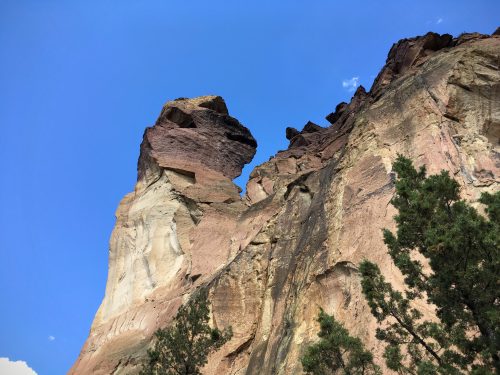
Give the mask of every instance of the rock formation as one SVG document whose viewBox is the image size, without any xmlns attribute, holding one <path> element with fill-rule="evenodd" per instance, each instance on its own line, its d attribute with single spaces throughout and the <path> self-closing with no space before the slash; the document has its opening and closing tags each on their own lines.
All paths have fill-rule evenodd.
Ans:
<svg viewBox="0 0 500 375">
<path fill-rule="evenodd" d="M 221 97 L 178 99 L 165 105 L 155 126 L 146 130 L 141 147 L 135 191 L 125 196 L 118 208 L 116 225 L 110 240 L 109 273 L 105 297 L 92 325 L 91 332 L 70 374 L 135 374 L 155 330 L 169 323 L 179 307 L 195 289 L 204 286 L 209 288 L 212 313 L 212 324 L 219 327 L 232 326 L 235 335 L 222 349 L 211 356 L 205 374 L 301 374 L 300 358 L 306 344 L 316 339 L 317 325 L 315 319 L 320 307 L 333 314 L 374 351 L 380 353 L 382 348 L 374 337 L 376 325 L 361 294 L 356 265 L 365 257 L 379 264 L 386 277 L 397 285 L 402 285 L 401 276 L 392 265 L 382 238 L 381 227 L 393 228 L 394 209 L 389 203 L 394 190 L 391 166 L 398 153 L 411 157 L 417 165 L 426 164 L 430 174 L 446 169 L 461 183 L 463 198 L 473 201 L 484 191 L 497 191 L 499 187 L 500 152 L 500 35 L 465 34 L 458 37 L 429 33 L 424 36 L 400 41 L 391 48 L 386 63 L 369 92 L 360 86 L 349 103 L 341 103 L 327 118 L 331 125 L 324 128 L 310 122 L 300 131 L 288 127 L 289 147 L 252 171 L 243 199 L 232 181 L 255 154 L 256 143 L 248 130 L 229 114 Z"/>
</svg>

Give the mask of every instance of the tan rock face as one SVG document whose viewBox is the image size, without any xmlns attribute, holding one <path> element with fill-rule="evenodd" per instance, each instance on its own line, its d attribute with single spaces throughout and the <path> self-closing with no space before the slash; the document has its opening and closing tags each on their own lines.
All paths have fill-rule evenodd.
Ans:
<svg viewBox="0 0 500 375">
<path fill-rule="evenodd" d="M 233 326 L 234 337 L 221 350 L 211 356 L 204 372 L 209 374 L 301 374 L 300 357 L 306 345 L 316 339 L 317 325 L 315 320 L 320 306 L 334 315 L 378 354 L 382 349 L 374 337 L 375 325 L 360 290 L 357 266 L 364 257 L 377 262 L 388 279 L 401 286 L 403 281 L 391 263 L 382 240 L 381 227 L 393 228 L 394 209 L 389 203 L 394 191 L 391 166 L 398 153 L 411 157 L 417 165 L 426 164 L 430 174 L 446 168 L 461 184 L 464 198 L 475 201 L 482 191 L 498 191 L 499 185 L 500 151 L 500 37 L 469 34 L 456 38 L 429 34 L 423 37 L 404 40 L 394 46 L 371 91 L 358 90 L 349 104 L 343 103 L 327 118 L 333 125 L 322 129 L 311 123 L 300 132 L 290 128 L 287 132 L 291 147 L 253 170 L 242 200 L 232 180 L 255 153 L 255 142 L 248 131 L 228 115 L 224 102 L 218 96 L 167 102 L 156 125 L 145 133 L 139 164 L 139 177 L 135 191 L 124 198 L 117 211 L 117 221 L 110 243 L 110 262 L 106 295 L 93 323 L 89 337 L 70 374 L 136 374 L 154 330 L 171 322 L 179 305 L 199 286 L 209 286 L 212 306 L 212 323 L 218 327 Z"/>
</svg>

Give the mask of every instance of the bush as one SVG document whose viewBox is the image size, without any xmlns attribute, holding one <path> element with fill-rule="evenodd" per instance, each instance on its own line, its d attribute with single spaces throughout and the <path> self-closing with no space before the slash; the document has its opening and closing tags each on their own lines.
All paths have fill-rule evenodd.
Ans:
<svg viewBox="0 0 500 375">
<path fill-rule="evenodd" d="M 153 349 L 148 350 L 149 362 L 144 365 L 140 375 L 201 375 L 200 369 L 207 363 L 207 357 L 210 352 L 217 350 L 232 337 L 231 327 L 221 331 L 208 325 L 209 315 L 207 292 L 202 290 L 195 295 L 186 305 L 180 307 L 172 325 L 164 329 L 160 329 L 155 332 L 155 343 Z"/>
</svg>

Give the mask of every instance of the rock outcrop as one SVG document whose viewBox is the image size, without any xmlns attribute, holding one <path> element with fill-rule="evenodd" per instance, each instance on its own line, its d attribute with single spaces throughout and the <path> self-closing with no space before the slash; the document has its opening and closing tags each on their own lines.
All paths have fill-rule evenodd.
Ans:
<svg viewBox="0 0 500 375">
<path fill-rule="evenodd" d="M 422 37 L 402 40 L 392 47 L 386 63 L 369 93 L 361 86 L 349 103 L 341 103 L 326 119 L 332 124 L 325 128 L 309 122 L 302 131 L 287 128 L 289 147 L 252 171 L 243 199 L 232 180 L 253 157 L 256 143 L 248 130 L 228 114 L 223 100 L 219 97 L 180 99 L 166 104 L 155 126 L 146 130 L 141 148 L 136 189 L 122 200 L 117 211 L 117 222 L 110 241 L 109 273 L 106 294 L 81 353 L 70 374 L 135 374 L 154 331 L 170 322 L 180 304 L 198 287 L 209 287 L 213 324 L 219 327 L 232 326 L 235 335 L 222 349 L 211 356 L 205 370 L 206 374 L 301 374 L 300 358 L 306 344 L 315 340 L 317 329 L 315 318 L 320 307 L 333 314 L 374 351 L 380 352 L 381 348 L 374 335 L 376 325 L 361 294 L 357 266 L 365 257 L 379 264 L 386 277 L 397 285 L 402 285 L 401 276 L 392 265 L 383 242 L 381 228 L 393 228 L 394 209 L 389 202 L 394 191 L 392 164 L 398 153 L 411 157 L 417 165 L 426 164 L 430 174 L 446 169 L 461 183 L 463 198 L 473 201 L 484 191 L 497 191 L 499 187 L 500 155 L 500 35 L 465 34 L 457 38 L 430 33 Z"/>
</svg>

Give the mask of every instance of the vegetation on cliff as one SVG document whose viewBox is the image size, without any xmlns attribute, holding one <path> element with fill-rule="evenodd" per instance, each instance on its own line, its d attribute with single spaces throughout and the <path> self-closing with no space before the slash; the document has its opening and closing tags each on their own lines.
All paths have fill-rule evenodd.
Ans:
<svg viewBox="0 0 500 375">
<path fill-rule="evenodd" d="M 390 283 L 386 282 L 377 265 L 365 260 L 360 265 L 363 292 L 374 316 L 380 324 L 375 336 L 387 344 L 384 355 L 387 367 L 399 373 L 418 374 L 491 374 L 499 371 L 500 334 L 499 321 L 500 290 L 498 284 L 500 273 L 500 192 L 493 194 L 484 193 L 479 200 L 485 207 L 486 216 L 482 215 L 473 207 L 459 197 L 459 185 L 446 171 L 427 177 L 425 167 L 416 170 L 409 159 L 399 156 L 394 165 L 394 170 L 397 174 L 396 192 L 391 202 L 399 211 L 396 217 L 397 233 L 384 230 L 384 241 L 394 262 L 405 278 L 406 289 L 402 291 L 395 290 Z M 436 319 L 423 319 L 424 315 L 416 306 L 415 301 L 425 299 L 436 308 Z M 308 348 L 303 361 L 305 371 L 315 366 L 310 363 L 313 347 Z M 349 335 L 343 327 L 336 327 L 338 335 Z M 357 353 L 351 347 L 345 347 L 351 357 Z M 330 347 L 330 356 L 336 357 L 335 347 Z M 314 357 L 314 361 L 323 361 L 323 357 Z M 320 312 L 320 319 L 334 318 L 324 316 Z M 321 375 L 327 372 L 312 372 Z M 336 362 L 330 369 L 335 370 Z"/>
<path fill-rule="evenodd" d="M 320 326 L 320 331 L 318 334 L 321 340 L 317 343 L 308 347 L 305 354 L 301 360 L 304 370 L 307 374 L 320 375 L 324 375 L 338 372 L 347 375 L 376 375 L 381 374 L 379 367 L 373 363 L 373 354 L 365 349 L 360 339 L 350 335 L 343 325 L 334 319 L 334 317 L 327 314 L 321 309 L 318 319 Z"/>
<path fill-rule="evenodd" d="M 208 323 L 210 310 L 208 304 L 207 294 L 206 290 L 201 290 L 185 305 L 180 307 L 172 325 L 164 329 L 160 329 L 155 332 L 155 343 L 153 349 L 148 350 L 149 362 L 144 365 L 141 375 L 201 375 L 200 369 L 206 364 L 208 354 L 218 349 L 232 337 L 231 327 L 221 331 L 216 328 L 211 328 Z"/>
</svg>

